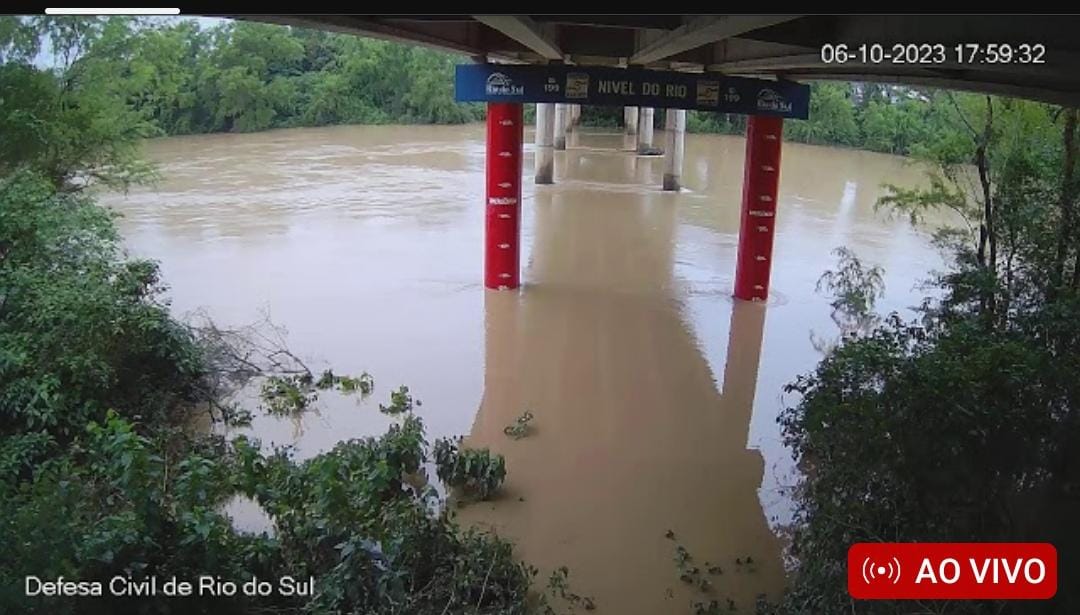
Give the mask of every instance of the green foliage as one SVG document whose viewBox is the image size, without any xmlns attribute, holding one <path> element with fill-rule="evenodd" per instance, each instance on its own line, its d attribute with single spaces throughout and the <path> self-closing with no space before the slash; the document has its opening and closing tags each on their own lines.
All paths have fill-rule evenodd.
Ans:
<svg viewBox="0 0 1080 615">
<path fill-rule="evenodd" d="M 1069 109 L 1058 114 L 1041 104 L 952 94 L 935 113 L 954 118 L 954 125 L 925 138 L 918 149 L 934 156 L 942 171 L 926 190 L 895 190 L 885 203 L 917 219 L 929 208 L 946 207 L 962 215 L 970 227 L 941 235 L 953 258 L 948 270 L 932 280 L 940 292 L 924 301 L 918 321 L 906 322 L 894 313 L 864 335 L 849 337 L 813 370 L 786 387 L 798 400 L 780 418 L 786 444 L 791 447 L 805 474 L 797 489 L 792 551 L 798 563 L 791 588 L 778 605 L 758 605 L 762 613 L 912 613 L 908 602 L 851 601 L 843 587 L 847 546 L 860 541 L 985 541 L 1052 542 L 1062 554 L 1080 549 L 1074 522 L 1080 512 L 1076 495 L 1080 488 L 1080 306 L 1080 230 L 1071 214 L 1077 206 L 1075 115 Z M 851 263 L 826 280 L 842 303 L 865 307 L 873 297 L 859 291 L 868 271 Z M 1058 596 L 1038 612 L 1071 613 L 1080 606 L 1075 581 L 1080 575 L 1075 559 L 1062 557 Z M 1017 603 L 958 602 L 921 603 L 919 610 L 943 613 L 1029 613 Z M 962 164 L 975 162 L 975 176 Z"/>
<path fill-rule="evenodd" d="M 743 134 L 746 129 L 746 120 L 744 116 L 731 114 L 723 114 L 690 110 L 687 114 L 687 128 L 688 132 L 698 133 Z"/>
<path fill-rule="evenodd" d="M 917 94 L 904 92 L 901 100 L 883 102 L 873 101 L 863 111 L 861 120 L 864 143 L 867 149 L 895 154 L 906 154 L 910 152 L 913 144 L 926 141 L 928 125 L 925 115 L 929 109 L 928 102 L 909 97 Z"/>
<path fill-rule="evenodd" d="M 715 586 L 708 576 L 718 576 L 724 573 L 723 567 L 707 561 L 703 562 L 700 567 L 694 563 L 695 559 L 684 545 L 675 542 L 675 552 L 673 559 L 679 581 L 692 588 L 697 597 L 691 604 L 694 614 L 713 615 L 721 613 L 721 601 L 710 597 L 714 594 Z M 752 555 L 744 558 L 739 557 L 734 560 L 734 569 L 736 574 L 749 573 L 756 573 L 757 571 Z M 726 612 L 738 612 L 736 603 L 731 598 L 725 598 Z M 664 534 L 667 539 L 675 541 L 677 537 L 671 529 Z M 669 589 L 668 597 L 673 597 L 673 592 Z M 766 601 L 763 607 L 772 608 Z"/>
<path fill-rule="evenodd" d="M 322 390 L 336 388 L 342 392 L 347 394 L 349 393 L 360 392 L 362 396 L 366 396 L 372 392 L 374 387 L 374 381 L 372 376 L 364 371 L 359 377 L 341 376 L 335 375 L 332 370 L 328 369 L 323 372 L 315 383 L 315 388 Z"/>
<path fill-rule="evenodd" d="M 827 292 L 831 298 L 832 318 L 845 333 L 866 327 L 872 321 L 874 305 L 884 292 L 883 269 L 877 265 L 868 267 L 849 249 L 843 246 L 836 248 L 833 252 L 838 258 L 837 269 L 824 272 L 817 281 L 816 288 L 818 292 Z"/>
<path fill-rule="evenodd" d="M 391 415 L 396 415 L 412 411 L 414 407 L 414 400 L 410 393 L 407 386 L 402 385 L 396 390 L 391 392 L 391 400 L 389 405 L 380 404 L 379 407 L 380 412 Z M 420 401 L 416 400 L 415 405 L 422 405 Z"/>
<path fill-rule="evenodd" d="M 567 567 L 562 566 L 552 571 L 548 579 L 547 591 L 551 598 L 557 599 L 569 607 L 569 613 L 575 612 L 576 607 L 580 607 L 587 611 L 592 611 L 596 609 L 596 605 L 593 599 L 587 596 L 582 596 L 571 591 L 569 580 L 569 571 Z M 557 612 L 552 606 L 548 596 L 544 596 L 541 611 L 545 615 L 553 615 Z"/>
<path fill-rule="evenodd" d="M 362 397 L 366 397 L 373 390 L 374 381 L 371 375 L 365 372 L 358 377 L 342 376 L 335 375 L 332 370 L 326 369 L 316 381 L 310 372 L 286 375 L 273 375 L 266 378 L 261 385 L 260 396 L 266 410 L 273 415 L 292 415 L 304 412 L 318 399 L 318 392 L 322 390 L 336 390 L 348 395 L 359 391 Z M 411 397 L 407 408 L 401 408 L 402 412 L 411 407 Z"/>
<path fill-rule="evenodd" d="M 525 411 L 522 415 L 517 418 L 514 423 L 504 428 L 504 434 L 517 440 L 527 436 L 531 430 L 530 423 L 534 417 L 530 411 Z"/>
<path fill-rule="evenodd" d="M 431 516 L 426 497 L 402 479 L 418 470 L 426 458 L 422 421 L 411 415 L 384 436 L 340 443 L 331 451 L 299 464 L 280 453 L 266 458 L 244 440 L 237 441 L 237 481 L 242 492 L 256 499 L 274 520 L 277 540 L 285 558 L 320 581 L 316 597 L 308 606 L 319 612 L 390 612 L 395 608 L 418 613 L 441 613 L 444 607 L 458 612 L 467 609 L 490 613 L 523 613 L 531 574 L 514 560 L 509 544 L 471 531 L 460 532 L 443 515 Z"/>
<path fill-rule="evenodd" d="M 0 61 L 5 63 L 14 61 L 25 62 L 32 59 L 39 49 L 39 41 L 35 29 L 26 20 L 13 16 L 0 16 Z"/>
<path fill-rule="evenodd" d="M 506 478 L 505 460 L 501 455 L 493 454 L 487 449 L 478 449 L 460 448 L 460 441 L 442 438 L 435 442 L 433 454 L 438 476 L 448 486 L 458 489 L 467 497 L 483 500 L 489 499 L 498 489 Z"/>
<path fill-rule="evenodd" d="M 166 306 L 156 299 L 161 288 L 157 267 L 150 262 L 124 259 L 109 214 L 80 195 L 56 193 L 50 181 L 25 171 L 0 180 L 0 411 L 0 435 L 43 430 L 65 441 L 93 420 L 101 420 L 110 406 L 127 415 L 167 423 L 172 421 L 173 407 L 196 399 L 201 375 L 200 350 L 188 331 L 170 318 Z"/>
<path fill-rule="evenodd" d="M 400 44 L 249 22 L 228 22 L 203 29 L 193 22 L 141 21 L 125 17 L 103 18 L 2 18 L 0 26 L 0 130 L 6 137 L 0 144 L 0 173 L 28 163 L 59 185 L 79 187 L 92 180 L 120 189 L 154 177 L 152 169 L 138 159 L 138 140 L 155 135 L 230 131 L 248 132 L 280 127 L 353 123 L 463 123 L 483 119 L 483 105 L 453 102 L 453 55 Z M 30 64 L 43 41 L 47 41 L 56 61 L 55 70 L 45 71 Z"/>
<path fill-rule="evenodd" d="M 856 117 L 856 108 L 852 99 L 852 89 L 850 84 L 838 83 L 816 83 L 812 85 L 811 94 L 809 119 L 792 121 L 786 125 L 785 135 L 788 140 L 805 143 L 855 146 L 860 144 L 859 126 Z"/>
<path fill-rule="evenodd" d="M 364 397 L 373 391 L 374 385 L 373 377 L 369 374 L 365 372 L 358 377 L 343 376 L 339 377 L 338 384 L 341 391 L 345 393 L 353 393 L 359 391 Z"/>
<path fill-rule="evenodd" d="M 0 483 L 5 502 L 0 508 L 0 537 L 6 546 L 0 572 L 18 579 L 29 569 L 42 576 L 108 581 L 113 575 L 195 577 L 204 573 L 227 579 L 316 577 L 315 597 L 206 598 L 184 601 L 182 612 L 244 612 L 267 608 L 329 612 L 389 613 L 405 604 L 409 613 L 441 613 L 448 603 L 453 612 L 523 613 L 532 574 L 514 559 L 510 545 L 487 535 L 458 530 L 444 515 L 432 515 L 427 499 L 402 479 L 407 473 L 416 472 L 425 458 L 422 422 L 412 416 L 382 437 L 342 442 L 329 452 L 299 463 L 282 452 L 266 455 L 243 437 L 230 444 L 208 441 L 177 454 L 155 437 L 141 435 L 133 424 L 111 411 L 103 423 L 92 423 L 67 451 L 37 466 L 29 480 Z M 121 601 L 26 598 L 15 584 L 4 584 L 0 604 L 5 612 L 110 612 L 131 607 Z M 237 492 L 257 500 L 274 522 L 274 536 L 239 533 L 220 511 L 220 505 Z M 163 600 L 156 605 L 171 612 Z"/>
<path fill-rule="evenodd" d="M 251 418 L 248 410 L 212 397 L 220 349 L 170 317 L 155 264 L 125 256 L 110 214 L 95 205 L 88 192 L 75 190 L 87 173 L 102 181 L 129 158 L 114 156 L 135 139 L 143 118 L 114 109 L 116 80 L 98 69 L 146 32 L 129 30 L 126 20 L 50 21 L 53 48 L 66 68 L 50 74 L 16 62 L 0 66 L 2 121 L 7 122 L 0 166 L 0 542 L 5 550 L 0 565 L 0 613 L 101 613 L 359 612 L 368 613 L 525 613 L 534 572 L 515 560 L 511 545 L 492 536 L 456 527 L 426 491 L 409 481 L 428 459 L 421 419 L 407 414 L 382 437 L 344 442 L 326 453 L 298 463 L 285 450 L 266 454 L 254 442 L 187 433 L 193 409 L 213 403 L 231 423 Z M 27 575 L 107 583 L 114 577 L 195 579 L 204 574 L 232 581 L 317 578 L 314 596 L 196 597 L 175 603 L 163 597 L 134 600 L 118 598 L 27 597 L 20 581 Z M 309 406 L 320 387 L 367 394 L 374 385 L 369 374 L 354 378 L 325 372 L 318 382 L 308 373 L 273 373 L 261 387 L 264 404 L 293 413 Z M 134 60 L 124 65 L 143 86 L 143 100 L 174 100 L 178 107 L 153 119 L 191 125 L 212 117 L 185 105 L 184 86 L 170 89 L 174 75 L 149 70 Z M 256 501 L 273 521 L 273 533 L 238 532 L 223 511 L 224 503 L 240 495 Z M 501 460 L 468 454 L 461 475 L 483 477 L 482 488 L 494 489 L 505 473 Z M 24 24 L 0 19 L 0 48 L 6 60 L 25 56 Z M 284 61 L 233 66 L 278 78 L 313 56 L 292 54 Z M 392 406 L 406 413 L 414 403 L 404 386 L 392 395 Z M 245 109 L 223 121 L 262 121 Z M 168 37 L 152 44 L 176 51 Z"/>
<path fill-rule="evenodd" d="M 126 36 L 127 21 L 118 19 L 77 21 L 37 19 L 31 22 L 20 22 L 18 39 L 33 35 L 50 38 L 53 53 L 66 62 L 58 72 L 46 72 L 32 66 L 25 53 L 15 53 L 0 65 L 0 132 L 6 136 L 0 143 L 0 173 L 5 174 L 27 167 L 40 174 L 57 186 L 69 190 L 79 188 L 92 181 L 121 189 L 153 177 L 151 168 L 138 159 L 138 140 L 156 134 L 153 124 L 145 119 L 139 110 L 125 103 L 126 83 L 116 78 L 116 68 L 123 60 L 114 52 Z"/>
<path fill-rule="evenodd" d="M 244 553 L 262 539 L 240 537 L 215 509 L 227 492 L 228 475 L 221 463 L 194 450 L 178 458 L 170 456 L 157 439 L 138 433 L 134 424 L 109 411 L 102 422 L 93 422 L 65 449 L 36 464 L 32 472 L 17 481 L 5 480 L 0 486 L 5 500 L 0 509 L 0 536 L 7 550 L 0 566 L 7 578 L 20 578 L 30 570 L 43 577 L 60 575 L 87 580 L 106 580 L 115 575 L 180 574 L 187 576 L 201 574 L 244 575 Z M 0 607 L 6 612 L 108 612 L 121 607 L 117 600 L 99 598 L 82 603 L 69 599 L 26 598 L 17 584 L 5 583 L 0 593 Z M 205 611 L 208 604 L 197 599 L 192 606 L 197 613 Z M 221 602 L 222 609 L 230 610 L 228 601 Z"/>
<path fill-rule="evenodd" d="M 317 398 L 317 394 L 311 383 L 310 377 L 303 375 L 279 376 L 275 375 L 267 378 L 262 384 L 260 395 L 266 409 L 272 415 L 285 415 L 301 413 L 307 409 Z"/>
<path fill-rule="evenodd" d="M 927 330 L 893 318 L 870 336 L 843 345 L 823 361 L 814 374 L 802 377 L 788 389 L 804 396 L 798 407 L 785 413 L 783 423 L 787 443 L 793 447 L 808 473 L 802 487 L 796 545 L 800 560 L 799 583 L 791 602 L 807 599 L 813 612 L 836 612 L 849 602 L 841 582 L 846 546 L 858 541 L 891 540 L 952 541 L 1049 540 L 1060 548 L 1078 544 L 1071 528 L 1055 522 L 1076 514 L 1074 502 L 1062 495 L 1077 487 L 1072 460 L 1080 430 L 1074 418 L 1049 409 L 1075 407 L 1080 391 L 1075 378 L 1076 360 L 1057 361 L 1050 350 L 1021 331 L 989 335 L 972 323 Z M 894 604 L 861 608 L 860 612 L 900 612 Z M 1069 334 L 1076 340 L 1076 324 Z"/>
<path fill-rule="evenodd" d="M 894 213 L 907 216 L 913 226 L 924 221 L 926 213 L 939 209 L 947 209 L 956 213 L 969 224 L 977 220 L 980 214 L 977 208 L 972 206 L 963 192 L 950 184 L 941 174 L 931 173 L 929 177 L 929 187 L 909 189 L 889 184 L 884 185 L 888 192 L 876 202 L 875 207 L 879 209 L 886 209 Z"/>
<path fill-rule="evenodd" d="M 811 86 L 809 119 L 805 120 L 790 120 L 785 122 L 785 140 L 820 145 L 846 146 L 893 154 L 907 155 L 929 160 L 948 160 L 955 163 L 969 163 L 972 155 L 971 137 L 964 128 L 959 113 L 970 114 L 976 111 L 980 97 L 923 88 L 856 83 L 813 82 Z M 700 133 L 745 134 L 746 116 L 695 111 L 689 111 L 687 117 L 687 131 Z M 1027 126 L 1045 132 L 1047 122 L 1035 112 Z M 1038 105 L 1028 104 L 1028 110 Z"/>
<path fill-rule="evenodd" d="M 613 128 L 622 126 L 624 119 L 624 109 L 621 107 L 600 107 L 588 106 L 582 108 L 579 124 L 583 126 Z M 533 115 L 535 112 L 535 107 L 533 107 Z"/>
<path fill-rule="evenodd" d="M 149 121 L 167 135 L 225 131 L 248 132 L 278 127 L 351 123 L 465 123 L 483 118 L 483 106 L 453 102 L 453 55 L 400 44 L 250 22 L 229 22 L 203 29 L 189 22 L 174 24 L 143 23 L 137 28 L 130 24 L 124 36 L 109 48 L 90 47 L 84 57 L 111 63 L 113 88 L 130 110 Z"/>
</svg>

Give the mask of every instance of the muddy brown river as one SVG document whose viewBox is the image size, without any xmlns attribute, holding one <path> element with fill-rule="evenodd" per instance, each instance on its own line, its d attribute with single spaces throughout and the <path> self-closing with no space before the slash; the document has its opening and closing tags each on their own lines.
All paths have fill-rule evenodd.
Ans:
<svg viewBox="0 0 1080 615">
<path fill-rule="evenodd" d="M 924 182 L 924 170 L 900 158 L 851 150 L 784 144 L 771 296 L 767 305 L 736 302 L 732 298 L 743 159 L 742 137 L 688 135 L 681 193 L 660 191 L 663 158 L 635 157 L 621 134 L 573 134 L 570 150 L 556 154 L 556 186 L 533 186 L 531 134 L 526 137 L 522 256 L 524 285 L 519 293 L 482 289 L 484 127 L 389 127 L 295 129 L 254 134 L 170 138 L 148 142 L 145 153 L 159 164 L 163 179 L 156 187 L 103 198 L 122 215 L 121 230 L 132 253 L 159 260 L 176 315 L 204 310 L 223 326 L 257 321 L 262 310 L 287 329 L 289 346 L 314 366 L 375 375 L 376 391 L 369 399 L 333 398 L 298 419 L 258 416 L 246 430 L 267 444 L 292 445 L 300 458 L 317 454 L 343 439 L 382 433 L 391 421 L 376 409 L 402 383 L 419 399 L 429 438 L 463 434 L 470 445 L 489 447 L 505 456 L 509 475 L 499 499 L 459 509 L 461 522 L 488 527 L 517 543 L 521 557 L 545 572 L 566 564 L 573 591 L 595 598 L 599 612 L 622 614 L 688 612 L 692 600 L 730 599 L 750 610 L 756 594 L 776 595 L 784 586 L 781 528 L 793 514 L 785 490 L 797 477 L 774 419 L 791 398 L 781 388 L 821 359 L 810 337 L 836 338 L 827 298 L 814 291 L 818 276 L 836 263 L 831 250 L 847 245 L 865 261 L 885 268 L 886 293 L 878 308 L 905 311 L 922 297 L 915 285 L 943 263 L 923 231 L 873 208 L 885 182 L 911 187 Z M 680 582 L 674 558 L 679 543 L 701 564 L 722 567 L 708 594 Z M 532 434 L 516 441 L 502 431 L 527 409 L 534 414 Z M 237 506 L 237 524 L 257 524 L 250 510 Z"/>
</svg>

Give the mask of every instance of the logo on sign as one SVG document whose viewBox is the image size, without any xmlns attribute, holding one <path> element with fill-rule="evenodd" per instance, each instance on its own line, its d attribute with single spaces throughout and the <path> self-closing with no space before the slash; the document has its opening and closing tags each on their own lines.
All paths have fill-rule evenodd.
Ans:
<svg viewBox="0 0 1080 615">
<path fill-rule="evenodd" d="M 758 92 L 757 101 L 757 110 L 785 112 L 789 112 L 793 109 L 791 103 L 785 99 L 782 95 L 771 89 L 767 88 L 763 88 Z"/>
<path fill-rule="evenodd" d="M 589 75 L 585 73 L 568 73 L 566 79 L 565 98 L 584 99 L 588 97 L 589 81 Z"/>
<path fill-rule="evenodd" d="M 485 85 L 485 90 L 487 95 L 498 96 L 519 96 L 524 94 L 524 86 L 515 85 L 510 77 L 503 73 L 496 72 L 487 77 Z"/>
<path fill-rule="evenodd" d="M 719 97 L 720 87 L 719 82 L 713 81 L 699 80 L 696 85 L 696 101 L 698 105 L 705 106 L 715 106 L 719 104 Z"/>
</svg>

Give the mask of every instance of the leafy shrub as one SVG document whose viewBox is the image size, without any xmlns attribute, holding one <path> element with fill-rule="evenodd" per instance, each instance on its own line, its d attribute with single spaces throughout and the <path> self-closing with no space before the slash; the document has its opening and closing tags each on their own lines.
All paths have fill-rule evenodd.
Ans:
<svg viewBox="0 0 1080 615">
<path fill-rule="evenodd" d="M 517 418 L 513 424 L 509 425 L 504 428 L 504 434 L 517 440 L 525 437 L 530 434 L 531 428 L 530 424 L 534 417 L 530 411 L 526 410 L 522 415 Z"/>
<path fill-rule="evenodd" d="M 286 451 L 263 453 L 253 441 L 191 434 L 179 428 L 199 401 L 207 401 L 205 349 L 189 329 L 173 320 L 162 302 L 154 264 L 124 258 L 109 216 L 84 195 L 58 192 L 53 183 L 27 172 L 0 179 L 0 514 L 0 578 L 17 581 L 28 575 L 107 582 L 114 576 L 194 579 L 203 574 L 234 580 L 317 577 L 316 596 L 204 597 L 173 604 L 163 597 L 142 600 L 25 596 L 21 582 L 0 583 L 0 613 L 239 612 L 524 613 L 534 572 L 515 561 L 510 545 L 486 534 L 461 530 L 434 506 L 429 491 L 419 491 L 404 479 L 426 463 L 426 444 L 421 419 L 408 414 L 382 437 L 343 442 L 329 452 L 298 462 Z M 317 388 L 309 374 L 275 375 L 263 384 L 263 399 L 291 412 L 308 407 Z M 274 533 L 238 532 L 223 511 L 224 503 L 239 495 L 254 499 L 270 517 Z M 372 379 L 366 374 L 356 378 L 332 377 L 339 389 L 371 389 Z M 392 394 L 392 406 L 408 409 L 414 405 L 405 387 Z M 233 406 L 232 415 L 240 417 L 246 410 Z"/>
<path fill-rule="evenodd" d="M 359 377 L 341 376 L 335 375 L 332 370 L 328 369 L 323 372 L 315 383 L 315 388 L 322 390 L 336 388 L 344 393 L 351 393 L 359 391 L 363 397 L 372 392 L 374 387 L 374 381 L 372 376 L 364 371 Z"/>
<path fill-rule="evenodd" d="M 434 447 L 434 457 L 438 477 L 446 484 L 461 491 L 467 496 L 481 500 L 489 499 L 502 484 L 506 475 L 505 460 L 501 455 L 493 454 L 487 449 L 469 449 L 460 447 L 460 439 L 456 440 L 441 438 L 436 441 Z"/>
<path fill-rule="evenodd" d="M 270 376 L 263 382 L 260 395 L 268 412 L 274 415 L 283 415 L 300 413 L 306 409 L 317 399 L 317 395 L 310 383 L 310 379 L 305 380 L 303 376 Z"/>
<path fill-rule="evenodd" d="M 110 215 L 84 195 L 61 193 L 45 178 L 26 171 L 0 179 L 0 407 L 0 435 L 42 430 L 64 442 L 82 431 L 87 423 L 104 419 L 106 409 L 164 424 L 182 418 L 173 409 L 198 400 L 202 375 L 201 350 L 189 331 L 171 318 L 165 305 L 158 299 L 161 289 L 157 267 L 151 262 L 125 259 Z"/>
<path fill-rule="evenodd" d="M 391 400 L 389 405 L 379 404 L 379 410 L 385 414 L 396 415 L 412 411 L 414 408 L 414 400 L 409 391 L 408 387 L 403 385 L 395 391 L 391 391 Z M 421 405 L 417 399 L 415 405 Z"/>
</svg>

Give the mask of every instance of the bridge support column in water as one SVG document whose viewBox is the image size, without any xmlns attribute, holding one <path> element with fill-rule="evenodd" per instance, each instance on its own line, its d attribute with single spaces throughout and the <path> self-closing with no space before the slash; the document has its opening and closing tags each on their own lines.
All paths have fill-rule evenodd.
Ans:
<svg viewBox="0 0 1080 615">
<path fill-rule="evenodd" d="M 644 154 L 650 152 L 653 147 L 654 125 L 654 108 L 642 107 L 639 111 L 639 116 L 638 139 L 637 150 L 638 154 Z"/>
<path fill-rule="evenodd" d="M 777 195 L 779 182 L 783 120 L 777 117 L 749 116 L 747 126 L 741 218 L 736 269 L 734 294 L 736 298 L 746 300 L 763 300 L 767 298 L 770 279 Z"/>
<path fill-rule="evenodd" d="M 554 118 L 554 146 L 556 150 L 566 150 L 566 134 L 568 122 L 569 105 L 564 103 L 556 103 Z"/>
<path fill-rule="evenodd" d="M 554 167 L 554 137 L 555 103 L 537 103 L 536 107 L 535 162 L 535 184 L 552 184 Z"/>
<path fill-rule="evenodd" d="M 678 191 L 681 187 L 681 176 L 685 147 L 686 111 L 681 109 L 667 109 L 665 113 L 665 168 L 663 176 L 663 191 Z"/>
<path fill-rule="evenodd" d="M 636 135 L 638 130 L 638 123 L 639 111 L 638 107 L 624 107 L 624 131 L 626 135 Z"/>
<path fill-rule="evenodd" d="M 487 116 L 485 264 L 485 288 L 503 290 L 518 288 L 520 280 L 520 225 L 523 128 L 523 109 L 521 103 L 488 103 Z"/>
</svg>

